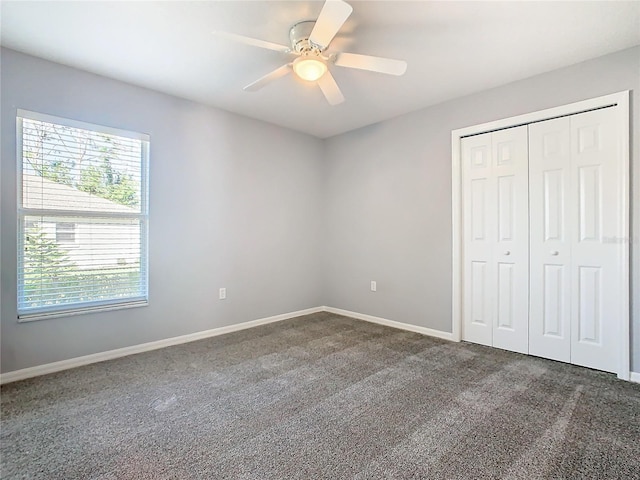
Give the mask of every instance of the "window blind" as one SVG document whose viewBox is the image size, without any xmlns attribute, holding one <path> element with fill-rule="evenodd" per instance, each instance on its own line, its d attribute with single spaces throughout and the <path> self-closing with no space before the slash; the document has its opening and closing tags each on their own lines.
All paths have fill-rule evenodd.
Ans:
<svg viewBox="0 0 640 480">
<path fill-rule="evenodd" d="M 148 228 L 147 177 L 149 138 L 145 135 L 19 110 L 18 115 L 19 194 L 18 209 L 18 317 L 24 319 L 42 316 L 147 303 L 148 295 L 147 232 Z"/>
</svg>

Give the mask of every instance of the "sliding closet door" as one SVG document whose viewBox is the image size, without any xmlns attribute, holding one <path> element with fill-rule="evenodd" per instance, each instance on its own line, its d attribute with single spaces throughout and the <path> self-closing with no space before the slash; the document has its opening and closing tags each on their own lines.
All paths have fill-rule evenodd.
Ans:
<svg viewBox="0 0 640 480">
<path fill-rule="evenodd" d="M 494 258 L 496 263 L 495 306 L 493 336 L 493 346 L 522 353 L 528 353 L 529 256 L 528 193 L 528 165 L 527 126 L 523 126 L 497 131 L 492 134 L 493 158 L 493 174 L 496 184 L 495 212 L 492 216 L 493 227 L 496 237 Z"/>
<path fill-rule="evenodd" d="M 463 295 L 463 339 L 473 342 L 524 353 L 528 347 L 528 208 L 527 127 L 523 126 L 462 139 L 463 171 L 463 234 L 464 238 Z"/>
<path fill-rule="evenodd" d="M 549 110 L 455 131 L 454 141 L 459 140 L 460 158 L 454 142 L 454 162 L 460 160 L 461 240 L 460 268 L 454 271 L 454 297 L 461 285 L 461 339 L 468 341 L 588 367 L 618 374 L 620 378 L 628 378 L 629 262 L 629 170 L 628 91 Z M 458 203 L 458 192 L 454 182 L 454 204 Z M 491 132 L 475 134 L 490 128 L 496 128 Z M 520 127 L 500 128 L 519 123 Z"/>
<path fill-rule="evenodd" d="M 529 125 L 530 233 L 530 281 L 529 354 L 566 362 L 570 362 L 571 322 L 571 225 L 569 211 L 574 202 L 571 192 L 571 122 L 569 116 Z"/>
<path fill-rule="evenodd" d="M 622 285 L 621 241 L 623 228 L 622 207 L 622 170 L 620 135 L 615 129 L 616 113 L 612 107 L 530 125 L 530 216 L 531 246 L 530 262 L 531 278 L 529 350 L 531 354 L 616 373 L 619 365 L 618 355 L 621 293 L 628 285 Z"/>
<path fill-rule="evenodd" d="M 629 286 L 622 283 L 622 266 L 621 257 L 623 224 L 626 220 L 622 218 L 622 162 L 620 153 L 621 143 L 620 133 L 616 131 L 616 112 L 612 107 L 571 116 L 571 139 L 573 199 L 570 206 L 571 226 L 573 231 L 572 248 L 572 284 L 574 291 L 572 296 L 571 363 L 616 373 L 619 365 L 619 336 L 621 291 Z"/>
<path fill-rule="evenodd" d="M 463 339 L 475 343 L 492 346 L 492 331 L 493 325 L 495 288 L 494 245 L 496 239 L 495 230 L 495 179 L 492 174 L 492 156 L 491 133 L 461 139 L 463 160 L 462 176 L 463 188 L 463 236 L 464 240 L 463 263 Z"/>
</svg>

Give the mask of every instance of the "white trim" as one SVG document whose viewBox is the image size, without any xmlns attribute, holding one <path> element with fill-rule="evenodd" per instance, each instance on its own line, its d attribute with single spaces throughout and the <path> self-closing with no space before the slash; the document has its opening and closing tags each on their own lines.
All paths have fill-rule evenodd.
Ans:
<svg viewBox="0 0 640 480">
<path fill-rule="evenodd" d="M 24 323 L 49 319 L 94 313 L 98 313 L 117 310 L 142 307 L 148 306 L 149 302 L 145 299 L 122 302 L 114 302 L 103 304 L 96 303 L 90 306 L 71 308 L 69 310 L 67 305 L 58 310 L 50 310 L 40 311 L 36 313 L 18 314 L 18 323 Z"/>
<path fill-rule="evenodd" d="M 326 312 L 349 317 L 395 328 L 422 334 L 450 341 L 454 341 L 454 337 L 452 333 L 409 324 L 395 321 L 383 318 L 332 307 L 325 306 L 321 308 Z"/>
<path fill-rule="evenodd" d="M 453 130 L 452 135 L 452 242 L 452 333 L 454 341 L 461 341 L 462 337 L 462 280 L 461 276 L 462 268 L 462 201 L 461 185 L 462 177 L 461 166 L 460 137 Z M 460 271 L 460 278 L 455 274 Z"/>
<path fill-rule="evenodd" d="M 621 290 L 621 306 L 620 345 L 620 352 L 618 378 L 629 381 L 631 360 L 630 345 L 631 337 L 630 326 L 631 316 L 630 287 L 630 250 L 631 242 L 629 229 L 631 220 L 630 215 L 630 149 L 629 126 L 630 122 L 629 99 L 629 91 L 625 94 L 621 93 L 617 103 L 618 120 L 621 133 L 620 155 L 622 156 L 622 168 L 620 182 L 620 188 L 622 195 L 622 203 L 619 213 L 620 224 L 622 228 L 621 236 L 626 242 L 619 250 L 620 254 L 621 276 L 620 280 Z"/>
<path fill-rule="evenodd" d="M 100 362 L 199 340 L 289 319 L 314 313 L 325 312 L 349 317 L 373 323 L 413 332 L 450 341 L 456 341 L 452 333 L 427 328 L 351 311 L 325 306 L 321 306 L 263 318 L 232 325 L 212 329 L 156 341 L 88 355 L 0 374 L 0 385 Z M 630 372 L 630 377 L 625 379 L 640 384 L 640 372 Z"/>
<path fill-rule="evenodd" d="M 153 350 L 203 339 L 275 322 L 323 311 L 323 307 L 316 307 L 245 322 L 165 339 L 117 349 L 60 361 L 0 374 L 0 384 L 4 384 L 38 376 L 74 368 L 95 363 Z"/>
<path fill-rule="evenodd" d="M 460 141 L 463 137 L 555 118 L 600 108 L 615 107 L 619 113 L 620 130 L 622 134 L 622 143 L 620 153 L 623 157 L 622 188 L 623 197 L 622 213 L 624 234 L 627 241 L 626 248 L 621 249 L 622 278 L 623 292 L 621 299 L 620 358 L 618 370 L 618 379 L 629 380 L 630 356 L 630 330 L 629 307 L 629 247 L 630 241 L 628 228 L 629 222 L 629 90 L 612 94 L 526 114 L 458 129 L 452 131 L 452 289 L 452 334 L 458 341 L 461 337 L 462 323 L 462 254 L 461 223 L 462 219 L 461 190 L 461 164 Z"/>
<path fill-rule="evenodd" d="M 477 125 L 457 129 L 453 131 L 459 137 L 463 137 L 516 126 L 547 120 L 554 118 L 575 114 L 606 107 L 628 102 L 630 90 L 624 91 L 560 106 L 516 116 L 501 119 Z"/>
<path fill-rule="evenodd" d="M 144 133 L 132 131 L 101 125 L 91 123 L 83 121 L 60 117 L 53 115 L 30 111 L 23 109 L 17 109 L 17 117 L 49 123 L 53 123 L 84 130 L 93 130 L 102 133 L 148 142 L 150 141 L 150 135 Z"/>
</svg>

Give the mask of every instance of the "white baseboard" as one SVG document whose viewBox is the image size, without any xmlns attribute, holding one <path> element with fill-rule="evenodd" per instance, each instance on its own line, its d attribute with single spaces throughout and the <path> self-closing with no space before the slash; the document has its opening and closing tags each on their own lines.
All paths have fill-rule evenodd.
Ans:
<svg viewBox="0 0 640 480">
<path fill-rule="evenodd" d="M 450 341 L 454 341 L 454 337 L 452 333 L 409 324 L 395 321 L 383 318 L 346 310 L 326 306 L 322 307 L 323 311 L 358 319 L 399 329 L 405 330 Z"/>
<path fill-rule="evenodd" d="M 456 341 L 452 333 L 432 329 L 394 321 L 361 313 L 325 306 L 321 307 L 322 311 L 350 317 L 395 328 L 414 332 L 451 341 Z M 640 383 L 640 372 L 630 372 L 630 376 L 629 381 L 637 383 Z"/>
<path fill-rule="evenodd" d="M 324 311 L 390 327 L 422 334 L 450 341 L 455 341 L 452 333 L 427 328 L 351 311 L 325 306 L 321 306 L 273 316 L 175 337 L 88 355 L 0 374 L 0 384 L 4 384 L 104 361 L 153 350 L 190 342 L 280 321 L 296 317 Z M 640 383 L 640 372 L 630 372 L 630 382 Z"/>
<path fill-rule="evenodd" d="M 231 325 L 146 343 L 88 355 L 13 371 L 0 374 L 0 384 L 4 384 L 38 376 L 52 373 L 90 364 L 180 344 L 220 335 L 275 322 L 323 311 L 323 307 L 315 307 L 309 309 L 301 310 Z"/>
</svg>

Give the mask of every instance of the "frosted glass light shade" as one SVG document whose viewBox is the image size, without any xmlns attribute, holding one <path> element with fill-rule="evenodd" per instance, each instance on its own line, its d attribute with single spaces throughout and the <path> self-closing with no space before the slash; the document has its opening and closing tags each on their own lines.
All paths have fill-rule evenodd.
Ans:
<svg viewBox="0 0 640 480">
<path fill-rule="evenodd" d="M 298 76 L 304 80 L 311 81 L 319 80 L 327 71 L 327 65 L 319 58 L 315 57 L 301 56 L 296 59 L 293 63 L 293 70 Z"/>
</svg>

